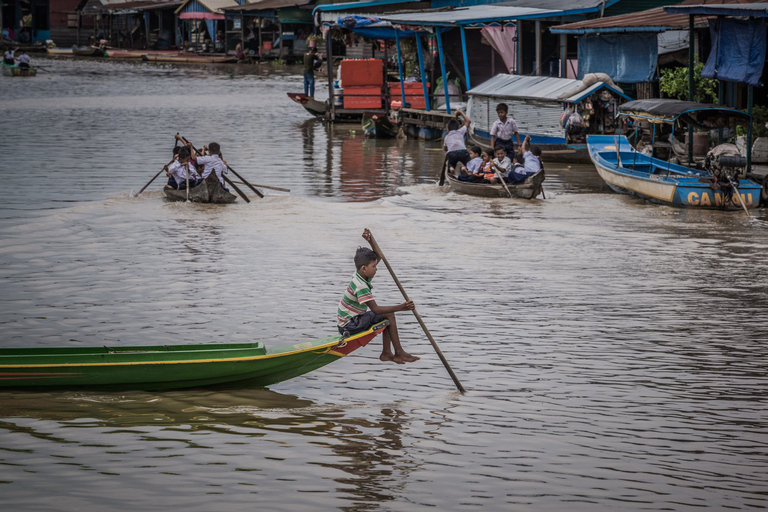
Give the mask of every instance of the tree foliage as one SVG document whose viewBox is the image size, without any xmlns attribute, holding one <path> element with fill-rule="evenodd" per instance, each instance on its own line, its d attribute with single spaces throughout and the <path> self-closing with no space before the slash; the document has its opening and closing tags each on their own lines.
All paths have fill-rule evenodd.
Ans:
<svg viewBox="0 0 768 512">
<path fill-rule="evenodd" d="M 689 90 L 688 77 L 689 72 L 687 67 L 675 67 L 661 70 L 661 74 L 659 82 L 661 92 L 673 98 L 684 100 L 688 100 L 688 94 Z M 701 74 L 704 64 L 700 62 L 695 64 L 694 71 L 694 97 L 692 101 L 705 102 L 717 102 L 718 79 L 702 78 Z"/>
</svg>

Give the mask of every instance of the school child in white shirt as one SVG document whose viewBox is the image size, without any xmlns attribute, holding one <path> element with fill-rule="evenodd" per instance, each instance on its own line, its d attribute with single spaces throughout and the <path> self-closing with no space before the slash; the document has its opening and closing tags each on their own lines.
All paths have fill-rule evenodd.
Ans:
<svg viewBox="0 0 768 512">
<path fill-rule="evenodd" d="M 465 165 L 469 162 L 470 156 L 465 144 L 465 138 L 470 122 L 469 117 L 463 112 L 459 110 L 456 117 L 461 117 L 465 120 L 463 126 L 459 127 L 459 122 L 455 119 L 451 119 L 447 125 L 448 132 L 444 139 L 444 149 L 447 153 L 446 155 L 449 171 L 453 173 L 459 161 Z"/>
<path fill-rule="evenodd" d="M 5 51 L 4 55 L 4 59 L 3 61 L 6 65 L 11 66 L 15 65 L 15 57 L 14 53 L 15 53 L 13 48 L 9 48 Z"/>
<path fill-rule="evenodd" d="M 527 174 L 533 174 L 539 171 L 542 167 L 541 160 L 540 162 L 541 151 L 538 146 L 531 147 L 530 136 L 526 136 L 522 145 L 523 157 L 523 164 Z"/>
<path fill-rule="evenodd" d="M 491 136 L 491 147 L 495 148 L 499 145 L 503 145 L 509 155 L 514 154 L 514 143 L 512 140 L 513 135 L 517 139 L 517 143 L 520 144 L 520 138 L 517 125 L 514 119 L 507 117 L 508 113 L 508 107 L 506 103 L 499 103 L 496 108 L 497 114 L 499 119 L 495 121 L 491 128 L 490 134 Z"/>
<path fill-rule="evenodd" d="M 216 175 L 225 191 L 230 191 L 226 187 L 223 175 L 228 173 L 227 164 L 222 157 L 219 144 L 215 142 L 211 142 L 208 146 L 204 146 L 202 150 L 204 155 L 207 151 L 209 156 L 198 156 L 196 160 L 198 165 L 204 166 L 204 169 L 202 173 L 202 180 L 206 179 L 215 170 Z"/>
<path fill-rule="evenodd" d="M 189 148 L 183 147 L 178 151 L 178 159 L 171 164 L 165 174 L 170 178 L 166 188 L 173 188 L 179 190 L 186 189 L 187 185 L 187 180 L 189 180 L 189 188 L 193 188 L 201 182 L 200 177 L 196 172 L 194 163 L 191 160 Z"/>
</svg>

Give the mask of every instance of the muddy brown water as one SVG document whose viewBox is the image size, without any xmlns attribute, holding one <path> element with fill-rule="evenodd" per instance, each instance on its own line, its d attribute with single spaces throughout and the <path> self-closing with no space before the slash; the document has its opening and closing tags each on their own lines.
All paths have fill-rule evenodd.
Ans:
<svg viewBox="0 0 768 512">
<path fill-rule="evenodd" d="M 493 200 L 461 196 L 436 186 L 436 170 L 443 158 L 439 142 L 364 140 L 357 125 L 326 126 L 311 119 L 284 95 L 302 87 L 299 68 L 164 65 L 92 60 L 40 60 L 49 70 L 32 79 L 0 77 L 3 200 L 0 206 L 0 347 L 248 341 L 277 345 L 332 335 L 336 304 L 353 270 L 352 256 L 364 227 L 370 227 L 468 393 L 460 396 L 414 319 L 404 314 L 399 322 L 405 345 L 423 359 L 405 367 L 379 362 L 374 344 L 313 374 L 264 389 L 232 388 L 162 392 L 0 392 L 0 492 L 6 510 L 336 510 L 359 511 L 453 510 L 598 511 L 759 509 L 768 507 L 768 316 L 767 214 L 670 209 L 611 193 L 590 166 L 549 165 L 545 200 Z M 224 206 L 164 202 L 159 178 L 139 199 L 131 196 L 168 160 L 177 131 L 198 145 L 218 141 L 229 164 L 253 182 L 291 188 L 290 194 L 265 190 L 266 198 Z M 396 286 L 383 268 L 373 283 L 379 304 L 400 302 Z"/>
</svg>

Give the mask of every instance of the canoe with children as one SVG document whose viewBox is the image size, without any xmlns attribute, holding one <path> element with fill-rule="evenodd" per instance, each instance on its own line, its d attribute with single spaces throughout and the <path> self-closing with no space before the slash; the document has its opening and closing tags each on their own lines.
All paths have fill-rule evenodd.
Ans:
<svg viewBox="0 0 768 512">
<path fill-rule="evenodd" d="M 219 144 L 213 142 L 203 148 L 202 153 L 193 158 L 194 149 L 191 145 L 174 147 L 174 160 L 166 170 L 168 181 L 164 188 L 165 197 L 172 201 L 187 201 L 207 203 L 219 203 L 224 204 L 233 202 L 238 198 L 226 188 L 224 176 L 228 173 L 227 163 L 222 159 Z"/>
<path fill-rule="evenodd" d="M 532 199 L 543 193 L 542 185 L 545 175 L 539 148 L 531 145 L 528 135 L 521 144 L 521 154 L 514 154 L 514 144 L 499 143 L 493 148 L 483 148 L 476 146 L 467 149 L 465 139 L 470 121 L 464 112 L 458 111 L 457 118 L 463 118 L 464 124 L 460 127 L 458 119 L 449 121 L 447 134 L 444 139 L 444 148 L 446 155 L 440 178 L 440 186 L 446 179 L 454 191 L 465 194 L 486 197 L 502 197 Z M 508 149 L 512 149 L 512 154 L 508 154 Z M 516 130 L 514 134 L 520 140 Z"/>
</svg>

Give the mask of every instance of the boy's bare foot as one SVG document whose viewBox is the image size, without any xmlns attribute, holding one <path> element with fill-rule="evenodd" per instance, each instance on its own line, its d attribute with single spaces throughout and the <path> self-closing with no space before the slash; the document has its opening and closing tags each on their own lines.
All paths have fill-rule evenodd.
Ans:
<svg viewBox="0 0 768 512">
<path fill-rule="evenodd" d="M 394 355 L 395 360 L 399 359 L 405 362 L 413 362 L 417 361 L 421 358 L 417 356 L 414 356 L 405 352 L 401 352 L 403 353 L 395 354 L 395 357 Z"/>
<path fill-rule="evenodd" d="M 395 362 L 398 364 L 405 364 L 406 361 L 401 358 L 390 353 L 382 353 L 380 356 L 380 360 L 386 362 Z"/>
</svg>

